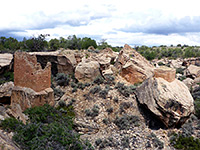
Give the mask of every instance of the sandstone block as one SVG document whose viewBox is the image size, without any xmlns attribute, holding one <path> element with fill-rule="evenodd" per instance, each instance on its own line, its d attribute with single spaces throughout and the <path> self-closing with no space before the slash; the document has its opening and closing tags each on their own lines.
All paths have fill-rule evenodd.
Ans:
<svg viewBox="0 0 200 150">
<path fill-rule="evenodd" d="M 154 71 L 154 76 L 155 78 L 159 78 L 159 77 L 164 79 L 169 82 L 171 82 L 175 80 L 176 72 L 176 70 L 175 69 L 164 66 L 160 66 L 162 67 L 155 68 Z"/>
</svg>

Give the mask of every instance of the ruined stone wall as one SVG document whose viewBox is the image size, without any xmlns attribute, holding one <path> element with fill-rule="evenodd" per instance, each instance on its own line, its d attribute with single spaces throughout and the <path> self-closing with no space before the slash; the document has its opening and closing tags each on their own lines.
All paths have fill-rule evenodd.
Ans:
<svg viewBox="0 0 200 150">
<path fill-rule="evenodd" d="M 51 63 L 47 63 L 47 65 L 43 70 L 39 63 L 37 63 L 37 59 L 35 55 L 29 55 L 28 53 L 24 52 L 16 52 L 14 55 L 14 85 L 17 86 L 25 87 L 30 88 L 37 92 L 39 92 L 51 86 Z"/>
</svg>

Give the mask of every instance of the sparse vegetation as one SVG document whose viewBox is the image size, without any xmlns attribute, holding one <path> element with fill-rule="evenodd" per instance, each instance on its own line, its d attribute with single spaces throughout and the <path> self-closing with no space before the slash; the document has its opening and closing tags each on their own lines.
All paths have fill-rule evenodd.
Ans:
<svg viewBox="0 0 200 150">
<path fill-rule="evenodd" d="M 67 75 L 63 73 L 58 73 L 55 78 L 55 80 L 57 84 L 57 85 L 64 86 L 68 86 L 70 81 L 70 77 Z"/>
<path fill-rule="evenodd" d="M 29 121 L 25 124 L 22 123 L 18 120 L 11 118 L 6 119 L 0 123 L 2 128 L 7 130 L 8 131 L 13 131 L 14 133 L 13 140 L 19 145 L 21 149 L 72 149 L 70 150 L 85 149 L 91 150 L 94 148 L 87 142 L 89 141 L 84 141 L 80 139 L 80 135 L 77 132 L 73 130 L 73 119 L 68 113 L 70 112 L 64 111 L 60 111 L 61 107 L 58 109 L 56 109 L 46 104 L 43 106 L 41 106 L 28 109 L 24 112 L 29 116 Z M 61 105 L 64 106 L 63 110 L 64 109 L 68 109 L 69 108 L 64 108 L 67 106 Z"/>
<path fill-rule="evenodd" d="M 99 108 L 100 109 L 98 105 L 94 105 L 92 109 L 91 110 L 89 109 L 85 109 L 85 112 L 86 116 L 89 116 L 93 118 L 97 116 L 98 116 L 99 112 Z"/>
<path fill-rule="evenodd" d="M 130 126 L 134 125 L 138 126 L 139 124 L 140 119 L 139 118 L 138 116 L 128 115 L 126 114 L 120 117 L 117 116 L 114 121 L 114 122 L 118 127 L 120 130 L 125 130 L 130 128 Z"/>
<path fill-rule="evenodd" d="M 12 72 L 6 72 L 0 76 L 0 84 L 2 84 L 6 82 L 13 81 L 14 83 L 14 73 Z"/>
<path fill-rule="evenodd" d="M 195 139 L 193 136 L 185 137 L 181 134 L 175 134 L 175 133 L 170 137 L 170 141 L 171 145 L 177 149 L 190 150 L 199 150 L 200 148 L 200 143 L 199 139 Z"/>
</svg>

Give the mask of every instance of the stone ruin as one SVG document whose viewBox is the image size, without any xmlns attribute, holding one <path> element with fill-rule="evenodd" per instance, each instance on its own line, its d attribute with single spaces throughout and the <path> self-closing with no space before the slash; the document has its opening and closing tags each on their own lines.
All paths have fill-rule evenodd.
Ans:
<svg viewBox="0 0 200 150">
<path fill-rule="evenodd" d="M 17 86 L 25 87 L 30 88 L 37 92 L 39 92 L 47 88 L 50 88 L 51 84 L 51 63 L 47 63 L 47 65 L 43 70 L 42 68 L 40 64 L 41 63 L 37 63 L 37 59 L 34 55 L 30 55 L 27 53 L 20 52 L 16 52 L 14 56 L 14 85 Z"/>
<path fill-rule="evenodd" d="M 12 91 L 11 98 L 11 107 L 14 113 L 23 120 L 24 120 L 23 116 L 20 115 L 20 113 L 28 108 L 36 106 L 41 106 L 47 103 L 51 105 L 54 105 L 54 93 L 52 89 L 51 88 L 51 63 L 47 63 L 46 67 L 43 70 L 39 63 L 37 63 L 37 59 L 35 55 L 29 55 L 28 53 L 24 52 L 16 52 L 14 55 L 14 87 Z"/>
</svg>

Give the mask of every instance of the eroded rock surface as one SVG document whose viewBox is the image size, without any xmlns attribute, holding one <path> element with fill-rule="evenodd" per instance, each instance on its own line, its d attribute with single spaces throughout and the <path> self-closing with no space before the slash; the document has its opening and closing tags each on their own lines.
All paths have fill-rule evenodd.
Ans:
<svg viewBox="0 0 200 150">
<path fill-rule="evenodd" d="M 154 77 L 158 78 L 159 77 L 163 78 L 164 79 L 169 82 L 171 82 L 175 80 L 176 70 L 165 66 L 160 66 L 162 67 L 155 68 L 154 71 Z"/>
<path fill-rule="evenodd" d="M 138 83 L 143 81 L 154 74 L 153 73 L 154 66 L 152 65 L 142 56 L 128 45 L 126 44 L 122 50 L 121 50 L 119 54 L 116 62 L 115 65 L 120 71 L 121 73 L 119 74 L 129 82 L 133 84 Z"/>
<path fill-rule="evenodd" d="M 194 79 L 195 78 L 200 77 L 200 67 L 199 66 L 191 65 L 193 64 L 189 65 L 187 69 L 185 71 L 185 75 L 190 77 Z"/>
<path fill-rule="evenodd" d="M 54 105 L 54 94 L 52 89 L 50 88 L 48 88 L 39 92 L 35 92 L 35 91 L 29 88 L 23 87 L 21 87 L 15 86 L 12 91 L 11 100 L 11 107 L 14 109 L 17 103 L 18 104 L 21 106 L 21 110 L 23 111 L 27 109 L 28 108 L 36 106 L 41 106 L 45 104 Z"/>
<path fill-rule="evenodd" d="M 89 82 L 93 81 L 96 77 L 100 75 L 100 66 L 98 62 L 96 61 L 89 61 L 85 59 L 86 60 L 82 60 L 82 62 L 80 62 L 77 66 L 75 70 L 75 75 L 76 79 L 80 82 Z"/>
<path fill-rule="evenodd" d="M 167 127 L 172 127 L 183 124 L 185 122 L 186 118 L 190 116 L 191 113 L 193 113 L 194 109 L 193 99 L 186 85 L 182 82 L 176 79 L 174 81 L 170 82 L 169 82 L 162 78 L 153 78 L 153 77 L 144 81 L 142 85 L 141 86 L 137 88 L 137 95 L 139 103 L 143 105 L 162 121 L 165 125 Z"/>
</svg>

